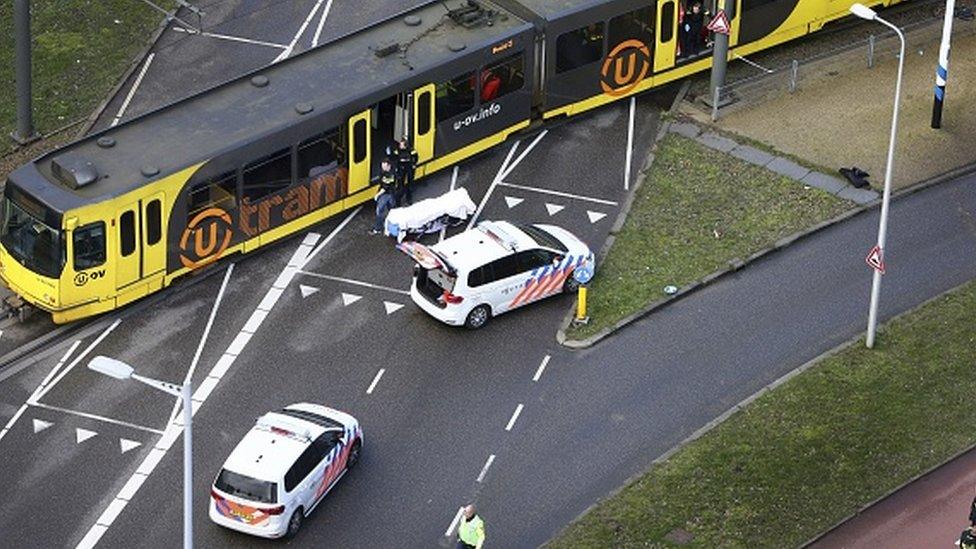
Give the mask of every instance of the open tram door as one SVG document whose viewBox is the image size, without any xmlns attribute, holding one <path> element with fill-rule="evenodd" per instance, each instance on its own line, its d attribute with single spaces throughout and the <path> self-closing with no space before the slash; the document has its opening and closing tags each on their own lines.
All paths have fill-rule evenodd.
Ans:
<svg viewBox="0 0 976 549">
<path fill-rule="evenodd" d="M 678 49 L 679 2 L 682 0 L 660 0 L 657 4 L 657 23 L 656 28 L 658 29 L 654 51 L 654 73 L 661 72 L 674 67 Z"/>
<path fill-rule="evenodd" d="M 415 90 L 413 105 L 413 146 L 418 155 L 418 171 L 417 176 L 419 177 L 425 174 L 426 168 L 422 165 L 433 158 L 434 152 L 435 123 L 434 104 L 435 84 L 428 84 Z"/>
</svg>

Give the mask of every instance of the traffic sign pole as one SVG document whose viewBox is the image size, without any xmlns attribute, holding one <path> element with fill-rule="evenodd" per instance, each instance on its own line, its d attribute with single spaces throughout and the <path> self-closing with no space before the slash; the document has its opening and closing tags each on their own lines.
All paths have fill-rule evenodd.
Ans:
<svg viewBox="0 0 976 549">
<path fill-rule="evenodd" d="M 719 0 L 717 14 L 709 24 L 708 29 L 713 31 L 714 35 L 713 52 L 713 60 L 710 84 L 710 98 L 716 98 L 716 90 L 725 84 L 726 72 L 729 47 L 730 20 L 734 15 L 734 2 L 730 0 Z M 720 102 L 721 98 L 716 99 Z"/>
</svg>

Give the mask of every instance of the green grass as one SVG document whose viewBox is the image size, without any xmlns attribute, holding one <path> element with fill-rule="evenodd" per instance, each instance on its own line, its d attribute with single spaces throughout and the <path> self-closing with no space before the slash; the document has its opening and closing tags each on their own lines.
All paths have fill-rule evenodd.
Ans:
<svg viewBox="0 0 976 549">
<path fill-rule="evenodd" d="M 665 296 L 663 289 L 666 285 L 684 286 L 726 266 L 734 258 L 744 259 L 778 239 L 849 209 L 851 204 L 814 188 L 806 189 L 799 183 L 725 154 L 716 152 L 688 139 L 672 134 L 661 141 L 653 164 L 635 198 L 631 210 L 606 259 L 597 266 L 597 274 L 589 290 L 588 311 L 591 321 L 588 325 L 567 330 L 568 339 L 581 339 L 591 335 Z"/>
<path fill-rule="evenodd" d="M 883 327 L 875 351 L 864 349 L 863 340 L 824 361 L 765 395 L 604 502 L 554 540 L 551 547 L 677 547 L 663 538 L 679 527 L 695 535 L 690 547 L 796 547 L 866 504 L 976 442 L 976 406 L 972 406 L 976 387 L 973 365 L 976 359 L 976 283 L 970 283 Z"/>
<path fill-rule="evenodd" d="M 63 0 L 58 2 L 33 0 L 31 28 L 33 39 L 32 77 L 35 126 L 40 133 L 49 132 L 88 115 L 109 92 L 138 52 L 143 48 L 162 18 L 162 14 L 138 0 Z M 10 151 L 14 146 L 8 137 L 16 125 L 15 53 L 13 17 L 13 1 L 0 2 L 0 121 L 0 154 Z"/>
</svg>

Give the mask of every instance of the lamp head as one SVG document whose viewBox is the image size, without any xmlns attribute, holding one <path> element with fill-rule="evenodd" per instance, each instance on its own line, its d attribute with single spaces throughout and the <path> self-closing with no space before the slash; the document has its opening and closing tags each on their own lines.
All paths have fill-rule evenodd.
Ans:
<svg viewBox="0 0 976 549">
<path fill-rule="evenodd" d="M 859 3 L 855 3 L 850 7 L 850 11 L 855 15 L 863 19 L 868 20 L 874 20 L 877 16 L 876 12 L 870 8 L 864 5 Z"/>
<path fill-rule="evenodd" d="M 117 379 L 128 379 L 132 376 L 134 369 L 127 364 L 118 360 L 102 356 L 95 356 L 88 364 L 88 368 L 95 371 Z"/>
</svg>

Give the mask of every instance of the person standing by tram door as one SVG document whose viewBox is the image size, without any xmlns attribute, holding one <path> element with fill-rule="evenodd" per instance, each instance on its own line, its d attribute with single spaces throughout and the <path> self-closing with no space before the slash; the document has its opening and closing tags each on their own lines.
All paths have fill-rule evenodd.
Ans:
<svg viewBox="0 0 976 549">
<path fill-rule="evenodd" d="M 412 202 L 412 190 L 415 171 L 418 161 L 418 154 L 413 148 L 409 146 L 406 138 L 401 138 L 395 151 L 396 174 L 398 191 L 398 195 L 396 199 L 397 206 L 410 205 Z"/>
<path fill-rule="evenodd" d="M 471 504 L 464 508 L 464 515 L 458 527 L 458 541 L 456 547 L 458 549 L 482 549 L 486 537 L 485 532 L 484 522 L 476 513 L 475 505 Z"/>
<path fill-rule="evenodd" d="M 381 163 L 380 188 L 375 198 L 376 202 L 376 215 L 374 223 L 374 227 L 370 230 L 370 234 L 382 234 L 385 221 L 390 209 L 396 205 L 396 198 L 397 190 L 396 179 L 389 159 L 384 159 Z"/>
<path fill-rule="evenodd" d="M 691 10 L 684 13 L 680 29 L 682 42 L 681 47 L 681 52 L 683 56 L 688 57 L 696 56 L 700 51 L 702 44 L 701 38 L 704 25 L 704 15 L 702 12 L 700 2 L 696 1 L 691 5 Z"/>
</svg>

